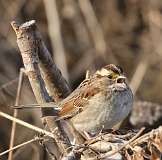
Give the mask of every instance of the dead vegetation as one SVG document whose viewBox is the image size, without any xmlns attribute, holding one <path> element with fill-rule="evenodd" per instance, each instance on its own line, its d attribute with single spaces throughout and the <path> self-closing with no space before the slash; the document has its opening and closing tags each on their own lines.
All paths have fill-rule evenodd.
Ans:
<svg viewBox="0 0 162 160">
<path fill-rule="evenodd" d="M 161 60 L 161 43 L 162 29 L 161 16 L 162 2 L 159 0 L 140 1 L 128 0 L 117 1 L 119 0 L 101 1 L 75 0 L 45 1 L 41 2 L 37 0 L 33 1 L 27 0 L 5 1 L 2 0 L 0 13 L 2 18 L 0 33 L 1 57 L 0 64 L 1 68 L 0 81 L 1 86 L 0 93 L 1 97 L 0 120 L 1 127 L 0 132 L 0 158 L 5 159 L 39 159 L 62 159 L 66 160 L 75 159 L 111 159 L 146 159 L 157 160 L 161 158 L 162 146 L 162 130 L 161 125 L 162 119 L 161 95 L 161 82 L 162 78 L 160 73 L 162 69 Z M 109 131 L 106 133 L 101 133 L 93 139 L 78 145 L 71 144 L 68 139 L 61 122 L 54 123 L 54 117 L 48 116 L 56 111 L 51 109 L 33 110 L 20 111 L 11 109 L 7 106 L 14 105 L 35 103 L 35 96 L 38 103 L 54 101 L 58 102 L 65 97 L 71 92 L 71 88 L 75 88 L 84 77 L 87 69 L 94 71 L 95 69 L 109 63 L 119 64 L 124 67 L 130 80 L 130 84 L 135 96 L 135 100 L 134 107 L 131 114 L 128 118 L 121 126 L 125 130 L 113 131 Z M 23 81 L 23 70 L 21 70 L 19 79 L 17 78 L 20 66 L 22 66 L 15 41 L 15 36 L 8 23 L 14 19 L 21 21 L 27 21 L 27 19 L 36 19 L 37 24 L 33 21 L 20 25 L 15 22 L 12 24 L 17 36 L 17 41 L 30 83 L 29 84 L 26 77 Z M 48 128 L 42 129 L 41 118 L 43 123 L 46 123 Z M 58 128 L 57 135 L 55 132 L 56 125 Z M 11 125 L 7 119 L 13 121 Z M 21 127 L 15 124 L 17 123 L 25 127 Z M 46 49 L 49 48 L 53 55 Z M 59 73 L 59 68 L 64 76 Z M 10 117 L 7 113 L 14 114 Z M 39 117 L 43 114 L 43 118 Z M 142 127 L 145 126 L 145 131 Z"/>
</svg>

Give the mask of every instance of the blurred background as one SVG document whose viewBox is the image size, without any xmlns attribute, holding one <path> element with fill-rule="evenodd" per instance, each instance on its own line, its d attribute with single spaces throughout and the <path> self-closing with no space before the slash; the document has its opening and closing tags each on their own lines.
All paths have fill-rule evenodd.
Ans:
<svg viewBox="0 0 162 160">
<path fill-rule="evenodd" d="M 157 128 L 162 122 L 162 108 L 160 104 L 162 104 L 162 14 L 162 0 L 69 0 L 1 0 L 0 3 L 0 91 L 0 111 L 13 115 L 13 110 L 7 106 L 15 104 L 16 93 L 20 68 L 23 67 L 21 56 L 16 41 L 16 36 L 11 27 L 10 22 L 15 20 L 21 23 L 34 19 L 46 45 L 50 52 L 54 60 L 73 89 L 78 86 L 81 81 L 85 78 L 85 74 L 88 69 L 92 73 L 97 69 L 107 64 L 112 63 L 122 66 L 128 78 L 129 83 L 135 95 L 135 99 L 134 108 L 128 121 L 126 122 L 125 127 L 138 128 L 145 125 L 149 128 Z M 42 147 L 37 144 L 33 143 L 14 152 L 14 159 L 35 159 L 44 159 L 44 151 Z M 11 122 L 1 117 L 0 118 L 0 152 L 5 151 L 9 146 L 11 130 Z M 42 127 L 39 110 L 19 111 L 18 118 L 41 127 Z M 25 76 L 23 84 L 20 104 L 36 103 L 27 78 Z M 16 132 L 15 145 L 23 142 L 33 137 L 34 133 L 28 129 L 21 126 L 17 125 Z M 0 158 L 7 159 L 7 154 Z"/>
</svg>

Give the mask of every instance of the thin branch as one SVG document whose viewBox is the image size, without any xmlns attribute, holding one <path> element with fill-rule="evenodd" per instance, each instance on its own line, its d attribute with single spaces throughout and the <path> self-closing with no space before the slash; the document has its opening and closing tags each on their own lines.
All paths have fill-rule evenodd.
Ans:
<svg viewBox="0 0 162 160">
<path fill-rule="evenodd" d="M 120 151 L 132 142 L 139 137 L 144 130 L 146 128 L 141 128 L 138 133 L 127 142 L 123 145 L 122 146 L 117 148 L 117 149 L 106 153 L 100 156 L 100 160 L 101 159 L 112 156 L 113 155 L 119 152 Z"/>
<path fill-rule="evenodd" d="M 73 151 L 71 152 L 66 156 L 61 159 L 62 160 L 72 160 L 76 159 L 79 160 L 81 157 L 81 153 Z"/>
<path fill-rule="evenodd" d="M 23 73 L 24 75 L 23 69 L 20 69 L 19 78 L 17 92 L 15 103 L 15 105 L 19 105 L 20 95 L 21 95 L 21 91 L 23 79 Z M 12 125 L 11 135 L 9 149 L 13 148 L 14 144 L 15 133 L 16 129 L 16 122 L 14 121 L 13 120 Z M 12 149 L 11 152 L 9 152 L 8 160 L 12 160 L 13 154 Z M 18 114 L 18 110 L 14 109 L 14 114 L 12 115 L 16 118 Z"/>
<path fill-rule="evenodd" d="M 162 135 L 162 126 L 160 126 L 156 129 L 154 129 L 151 131 L 138 138 L 131 143 L 131 147 L 132 145 L 133 147 L 138 144 L 145 142 L 149 142 L 147 141 L 153 137 L 155 137 L 155 135 L 160 134 L 158 135 Z"/>
<path fill-rule="evenodd" d="M 10 152 L 12 151 L 19 148 L 34 142 L 40 140 L 40 138 L 36 137 L 30 140 L 15 146 L 16 147 L 13 147 L 1 153 L 0 152 L 0 156 L 4 155 L 8 153 L 12 153 Z M 11 156 L 11 158 L 12 158 L 12 157 Z"/>
<path fill-rule="evenodd" d="M 54 138 L 54 135 L 52 133 L 40 128 L 30 124 L 26 122 L 16 118 L 7 114 L 0 111 L 0 116 L 1 116 L 8 119 L 12 121 L 14 121 L 19 124 L 30 129 L 42 134 L 44 134 L 52 138 Z"/>
</svg>

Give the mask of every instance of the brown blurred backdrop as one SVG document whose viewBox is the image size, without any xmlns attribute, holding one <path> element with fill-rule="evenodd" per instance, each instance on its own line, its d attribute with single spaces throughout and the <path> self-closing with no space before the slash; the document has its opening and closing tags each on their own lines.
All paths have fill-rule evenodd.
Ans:
<svg viewBox="0 0 162 160">
<path fill-rule="evenodd" d="M 149 101 L 161 104 L 162 102 L 162 14 L 162 0 L 156 0 L 73 0 L 1 0 L 0 3 L 0 84 L 0 110 L 13 115 L 13 111 L 7 106 L 14 105 L 17 86 L 17 82 L 20 67 L 23 67 L 16 41 L 16 36 L 10 25 L 11 21 L 15 20 L 21 23 L 34 19 L 43 37 L 44 42 L 51 53 L 55 61 L 68 81 L 73 89 L 84 79 L 86 70 L 90 70 L 92 73 L 98 68 L 106 64 L 113 63 L 118 64 L 123 67 L 135 95 L 135 99 Z M 16 151 L 14 155 L 16 160 L 21 159 L 43 159 L 43 149 L 37 144 L 32 144 L 28 147 L 28 152 L 24 149 Z M 1 117 L 0 118 L 0 152 L 8 149 L 11 129 L 11 122 Z M 31 111 L 20 111 L 18 117 L 30 123 L 41 127 L 40 114 L 38 109 Z M 21 104 L 31 103 L 35 102 L 28 80 L 24 79 L 21 100 Z M 15 144 L 18 144 L 33 137 L 34 133 L 25 128 L 18 126 L 16 130 L 16 139 Z M 6 159 L 7 155 L 2 158 Z"/>
</svg>

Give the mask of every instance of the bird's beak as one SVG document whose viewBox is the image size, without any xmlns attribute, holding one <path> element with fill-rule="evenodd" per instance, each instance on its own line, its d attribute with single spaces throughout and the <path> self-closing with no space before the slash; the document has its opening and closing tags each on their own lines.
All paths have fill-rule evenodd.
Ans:
<svg viewBox="0 0 162 160">
<path fill-rule="evenodd" d="M 120 76 L 118 76 L 116 80 L 117 83 L 124 83 L 126 81 L 126 77 L 122 75 Z"/>
</svg>

